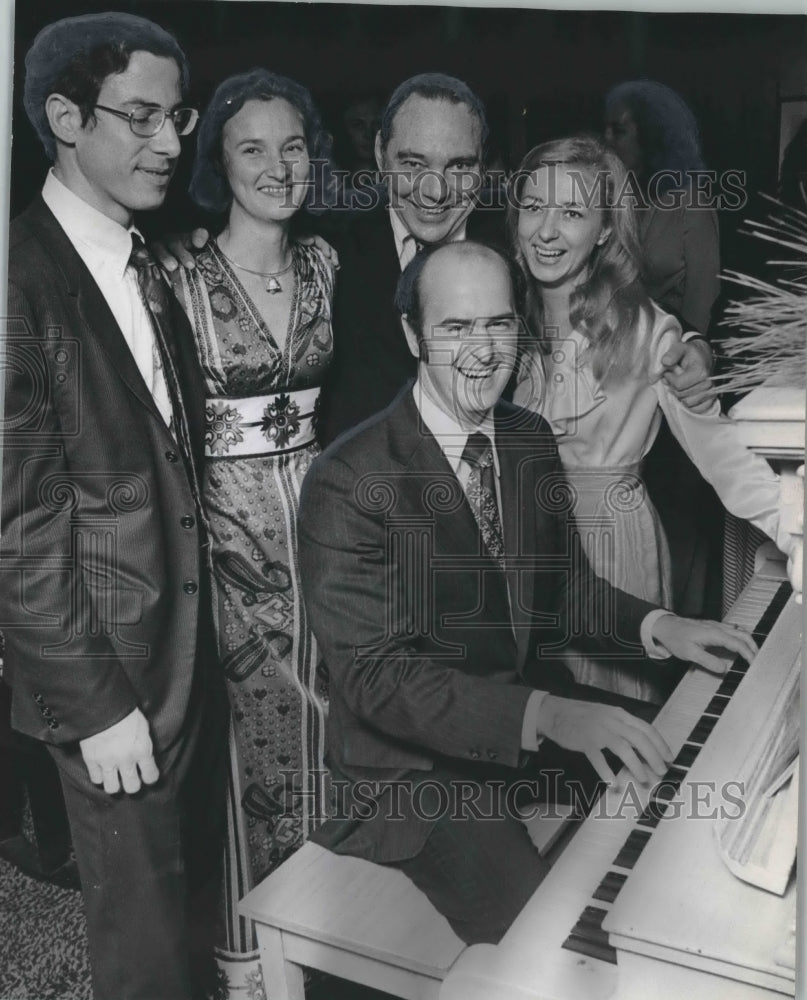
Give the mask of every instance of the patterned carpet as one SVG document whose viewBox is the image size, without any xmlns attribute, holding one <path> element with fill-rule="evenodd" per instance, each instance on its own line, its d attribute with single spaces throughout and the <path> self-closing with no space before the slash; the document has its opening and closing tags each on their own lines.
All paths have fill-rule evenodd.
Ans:
<svg viewBox="0 0 807 1000">
<path fill-rule="evenodd" d="M 6 862 L 0 859 L 0 1000 L 92 1000 L 83 912 L 79 893 L 30 879 Z"/>
<path fill-rule="evenodd" d="M 33 880 L 22 874 L 15 867 L 0 859 L 0 1000 L 92 1000 L 84 920 L 80 893 Z M 387 995 L 333 978 L 320 975 L 315 977 L 307 993 L 308 1000 L 393 1000 Z"/>
</svg>

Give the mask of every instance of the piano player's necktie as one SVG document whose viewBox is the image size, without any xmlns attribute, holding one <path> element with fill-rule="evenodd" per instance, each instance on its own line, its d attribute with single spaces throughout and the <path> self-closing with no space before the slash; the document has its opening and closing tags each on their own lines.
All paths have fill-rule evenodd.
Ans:
<svg viewBox="0 0 807 1000">
<path fill-rule="evenodd" d="M 489 553 L 503 569 L 504 567 L 504 555 L 503 532 L 496 494 L 494 462 L 492 444 L 488 437 L 480 432 L 473 432 L 468 439 L 461 458 L 472 468 L 464 489 L 480 530 L 483 541 Z"/>
</svg>

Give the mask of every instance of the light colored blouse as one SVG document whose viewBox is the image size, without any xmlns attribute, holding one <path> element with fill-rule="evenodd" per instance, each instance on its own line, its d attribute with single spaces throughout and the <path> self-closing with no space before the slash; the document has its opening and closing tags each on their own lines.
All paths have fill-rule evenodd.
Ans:
<svg viewBox="0 0 807 1000">
<path fill-rule="evenodd" d="M 592 468 L 637 466 L 650 450 L 664 414 L 673 434 L 706 480 L 714 487 L 724 506 L 737 517 L 751 521 L 775 541 L 786 555 L 793 548 L 793 537 L 780 529 L 780 481 L 769 465 L 742 445 L 735 424 L 721 413 L 717 399 L 704 415 L 690 411 L 663 382 L 661 356 L 682 338 L 678 320 L 653 305 L 653 323 L 643 322 L 636 344 L 637 360 L 644 353 L 648 364 L 645 371 L 604 388 L 597 382 L 586 356 L 588 340 L 577 331 L 565 339 L 552 340 L 552 353 L 542 354 L 535 347 L 523 362 L 514 401 L 542 415 L 552 425 L 563 464 L 569 468 Z"/>
</svg>

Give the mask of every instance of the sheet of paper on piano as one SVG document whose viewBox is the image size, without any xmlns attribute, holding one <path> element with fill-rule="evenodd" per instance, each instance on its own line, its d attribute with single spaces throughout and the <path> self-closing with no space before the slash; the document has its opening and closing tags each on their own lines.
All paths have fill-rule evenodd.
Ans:
<svg viewBox="0 0 807 1000">
<path fill-rule="evenodd" d="M 714 828 L 721 859 L 735 876 L 768 891 L 783 895 L 787 887 L 795 860 L 798 830 L 798 764 L 800 709 L 799 684 L 800 662 L 797 658 L 767 722 L 738 772 L 738 779 L 744 789 L 742 815 L 718 819 Z"/>
</svg>

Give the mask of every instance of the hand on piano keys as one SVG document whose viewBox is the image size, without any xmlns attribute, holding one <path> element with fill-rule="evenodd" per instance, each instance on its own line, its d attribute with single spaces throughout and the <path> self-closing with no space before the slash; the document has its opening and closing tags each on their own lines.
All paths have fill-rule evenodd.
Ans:
<svg viewBox="0 0 807 1000">
<path fill-rule="evenodd" d="M 652 624 L 652 637 L 671 655 L 685 662 L 691 662 L 717 675 L 723 675 L 730 668 L 733 657 L 739 655 L 750 664 L 759 650 L 750 634 L 739 626 L 715 621 L 687 619 L 670 613 L 659 618 Z M 715 649 L 724 649 L 728 655 L 723 657 L 715 654 Z"/>
<path fill-rule="evenodd" d="M 543 699 L 537 721 L 539 735 L 550 739 L 563 748 L 584 753 L 602 780 L 609 784 L 615 783 L 615 775 L 609 766 L 603 752 L 607 749 L 617 756 L 635 781 L 643 785 L 652 785 L 665 773 L 673 757 L 670 747 L 653 726 L 619 707 L 546 694 Z"/>
</svg>

